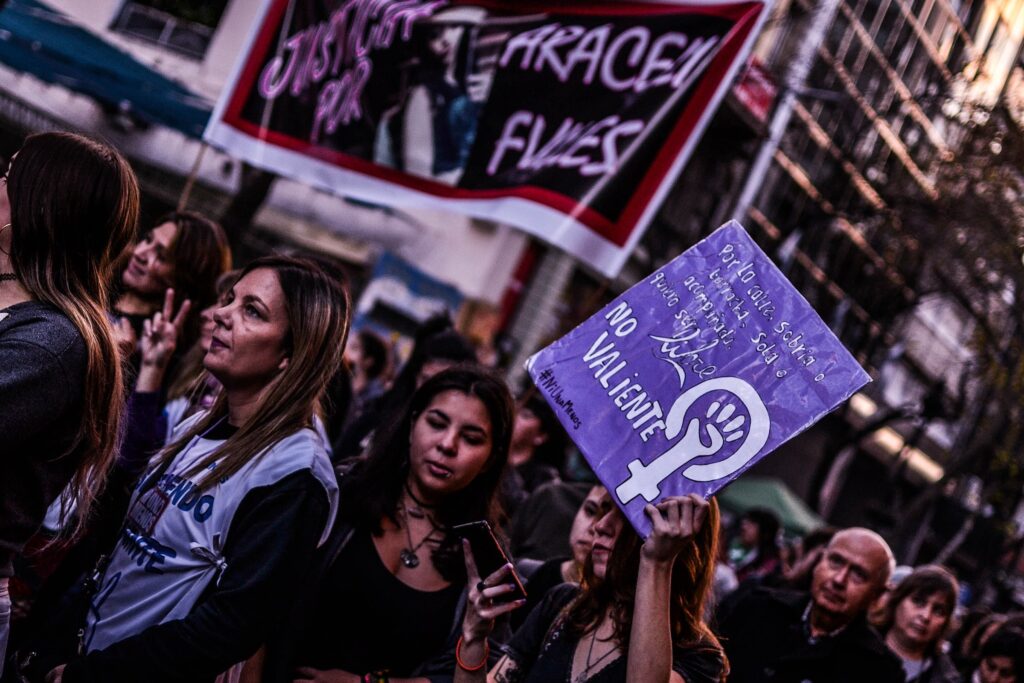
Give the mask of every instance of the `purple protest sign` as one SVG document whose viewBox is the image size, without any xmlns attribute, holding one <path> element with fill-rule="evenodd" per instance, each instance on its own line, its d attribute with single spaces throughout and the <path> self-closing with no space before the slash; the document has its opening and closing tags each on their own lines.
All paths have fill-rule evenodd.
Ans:
<svg viewBox="0 0 1024 683">
<path fill-rule="evenodd" d="M 528 363 L 529 373 L 569 434 L 636 529 L 645 537 L 651 527 L 643 506 L 667 496 L 697 493 L 706 498 L 844 401 L 871 380 L 818 315 L 737 222 L 733 220 L 627 291 L 564 337 L 533 356 Z"/>
</svg>

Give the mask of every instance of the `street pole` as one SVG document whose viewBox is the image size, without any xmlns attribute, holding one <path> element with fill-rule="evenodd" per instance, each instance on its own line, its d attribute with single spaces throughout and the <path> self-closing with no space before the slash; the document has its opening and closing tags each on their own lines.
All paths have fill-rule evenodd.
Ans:
<svg viewBox="0 0 1024 683">
<path fill-rule="evenodd" d="M 178 212 L 184 211 L 187 207 L 192 191 L 200 170 L 202 161 L 208 147 L 207 143 L 202 142 L 193 163 L 192 168 L 187 178 L 176 208 Z"/>
<path fill-rule="evenodd" d="M 742 224 L 746 222 L 747 214 L 762 187 L 764 179 L 791 119 L 798 95 L 805 88 L 807 79 L 824 39 L 837 11 L 840 0 L 820 0 L 798 49 L 782 78 L 783 90 L 769 126 L 768 133 L 749 169 L 731 217 Z"/>
</svg>

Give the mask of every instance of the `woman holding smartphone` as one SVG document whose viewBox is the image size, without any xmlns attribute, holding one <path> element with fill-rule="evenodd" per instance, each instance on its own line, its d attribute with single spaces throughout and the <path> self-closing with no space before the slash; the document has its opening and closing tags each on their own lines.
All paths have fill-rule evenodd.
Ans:
<svg viewBox="0 0 1024 683">
<path fill-rule="evenodd" d="M 309 611 L 302 617 L 300 644 L 291 659 L 290 679 L 269 673 L 263 680 L 335 682 L 416 678 L 434 670 L 444 673 L 450 672 L 450 657 L 459 629 L 466 582 L 460 543 L 450 529 L 459 524 L 486 519 L 494 527 L 498 514 L 495 492 L 508 455 L 513 416 L 513 401 L 503 380 L 484 368 L 461 366 L 437 373 L 418 388 L 397 423 L 380 426 L 370 454 L 341 475 L 341 504 L 326 567 L 311 596 Z"/>
<path fill-rule="evenodd" d="M 467 551 L 467 571 L 470 581 L 470 604 L 462 624 L 462 636 L 456 650 L 455 683 L 490 681 L 540 683 L 546 681 L 656 683 L 717 683 L 726 679 L 727 667 L 721 647 L 703 619 L 703 606 L 711 588 L 719 522 L 717 503 L 692 495 L 667 499 L 645 508 L 653 527 L 646 541 L 638 537 L 618 508 L 613 508 L 594 524 L 594 541 L 589 562 L 585 565 L 582 589 L 571 583 L 552 589 L 508 643 L 508 652 L 487 674 L 488 637 L 495 618 L 516 607 L 500 600 L 512 590 L 505 567 L 477 584 L 477 569 Z"/>
</svg>

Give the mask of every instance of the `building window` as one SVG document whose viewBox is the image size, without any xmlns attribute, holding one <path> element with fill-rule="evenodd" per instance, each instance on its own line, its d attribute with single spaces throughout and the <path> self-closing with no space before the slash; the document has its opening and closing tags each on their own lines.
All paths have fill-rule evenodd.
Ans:
<svg viewBox="0 0 1024 683">
<path fill-rule="evenodd" d="M 155 44 L 190 58 L 200 59 L 204 56 L 215 29 L 229 0 L 126 0 L 113 22 L 111 29 L 136 39 Z"/>
</svg>

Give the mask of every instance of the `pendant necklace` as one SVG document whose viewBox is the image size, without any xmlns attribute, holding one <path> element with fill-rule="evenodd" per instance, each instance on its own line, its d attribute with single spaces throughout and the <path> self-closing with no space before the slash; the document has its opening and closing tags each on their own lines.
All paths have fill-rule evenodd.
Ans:
<svg viewBox="0 0 1024 683">
<path fill-rule="evenodd" d="M 591 641 L 588 648 L 584 669 L 577 676 L 574 680 L 574 683 L 583 683 L 588 680 L 589 673 L 602 662 L 606 660 L 612 655 L 617 653 L 617 648 L 614 647 L 592 662 L 591 661 L 594 645 L 597 640 L 597 636 L 599 626 L 595 629 Z"/>
<path fill-rule="evenodd" d="M 400 551 L 400 559 L 403 565 L 410 569 L 418 567 L 420 563 L 420 559 L 416 553 L 433 535 L 435 530 L 431 519 L 432 530 L 421 539 L 417 544 L 413 545 L 411 530 L 409 522 L 409 516 L 413 515 L 403 503 L 402 508 L 403 525 L 404 525 L 407 538 L 408 546 Z"/>
</svg>

